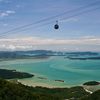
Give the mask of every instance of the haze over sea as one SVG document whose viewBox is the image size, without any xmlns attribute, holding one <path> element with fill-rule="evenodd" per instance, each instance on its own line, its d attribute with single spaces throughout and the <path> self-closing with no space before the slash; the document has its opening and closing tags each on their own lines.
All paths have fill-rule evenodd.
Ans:
<svg viewBox="0 0 100 100">
<path fill-rule="evenodd" d="M 100 81 L 100 60 L 72 60 L 65 58 L 63 57 L 65 56 L 50 56 L 52 57 L 41 59 L 18 59 L 14 60 L 2 61 L 0 63 L 0 68 L 11 69 L 16 69 L 17 71 L 21 71 L 31 73 L 35 75 L 34 77 L 25 79 L 20 79 L 19 81 L 25 84 L 35 86 L 46 86 L 61 87 L 65 87 L 72 86 L 81 85 L 85 82 L 93 80 L 98 81 Z M 62 80 L 65 82 L 58 81 L 54 81 L 57 80 Z"/>
</svg>

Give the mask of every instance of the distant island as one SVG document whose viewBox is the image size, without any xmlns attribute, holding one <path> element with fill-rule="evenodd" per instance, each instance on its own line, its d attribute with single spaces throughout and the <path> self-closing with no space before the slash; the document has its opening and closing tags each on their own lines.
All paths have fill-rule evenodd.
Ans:
<svg viewBox="0 0 100 100">
<path fill-rule="evenodd" d="M 0 51 L 0 61 L 4 60 L 8 60 L 12 59 L 10 60 L 15 59 L 29 59 L 27 58 L 36 59 L 47 58 L 51 56 L 64 56 L 65 58 L 74 59 L 86 60 L 87 59 L 100 59 L 100 54 L 97 52 L 69 52 L 63 51 L 65 52 L 61 51 L 63 52 L 56 51 L 46 50 L 32 50 L 34 51 L 30 50 L 32 51 Z M 88 58 L 86 57 L 84 56 L 88 56 Z M 82 58 L 83 57 L 85 58 Z"/>
<path fill-rule="evenodd" d="M 19 78 L 17 79 L 28 78 L 35 76 L 34 75 L 27 73 L 23 72 L 19 72 L 15 70 L 1 69 L 0 70 L 0 78 L 7 79 L 14 79 Z"/>
<path fill-rule="evenodd" d="M 100 57 L 65 57 L 72 60 L 100 60 Z"/>
</svg>

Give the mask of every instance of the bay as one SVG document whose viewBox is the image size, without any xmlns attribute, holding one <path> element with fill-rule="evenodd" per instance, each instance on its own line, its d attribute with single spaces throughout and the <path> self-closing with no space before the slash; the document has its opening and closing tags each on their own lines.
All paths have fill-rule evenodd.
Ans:
<svg viewBox="0 0 100 100">
<path fill-rule="evenodd" d="M 18 59 L 14 60 L 2 61 L 0 63 L 0 68 L 7 69 L 14 69 L 18 71 L 26 72 L 31 73 L 35 75 L 35 77 L 31 78 L 23 79 L 18 80 L 24 84 L 35 86 L 45 86 L 68 87 L 72 86 L 81 85 L 85 82 L 94 80 L 96 81 L 100 81 L 100 60 L 74 60 L 64 59 L 64 57 L 62 56 L 54 56 L 49 58 L 43 59 Z M 65 82 L 58 81 L 54 81 L 57 80 L 62 80 Z"/>
</svg>

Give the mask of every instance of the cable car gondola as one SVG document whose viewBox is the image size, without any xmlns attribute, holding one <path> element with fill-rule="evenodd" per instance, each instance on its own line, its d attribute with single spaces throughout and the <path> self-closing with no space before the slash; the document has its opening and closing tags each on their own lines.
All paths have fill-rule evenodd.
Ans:
<svg viewBox="0 0 100 100">
<path fill-rule="evenodd" d="M 58 21 L 57 20 L 55 26 L 54 24 L 54 29 L 59 29 Z"/>
</svg>

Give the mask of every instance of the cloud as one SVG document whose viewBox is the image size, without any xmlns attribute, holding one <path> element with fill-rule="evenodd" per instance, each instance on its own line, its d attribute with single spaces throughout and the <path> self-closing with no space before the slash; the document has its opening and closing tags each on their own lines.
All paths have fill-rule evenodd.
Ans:
<svg viewBox="0 0 100 100">
<path fill-rule="evenodd" d="M 70 19 L 66 19 L 59 21 L 64 23 L 67 22 L 76 22 L 80 21 L 76 18 L 68 18 Z"/>
<path fill-rule="evenodd" d="M 3 23 L 4 28 L 5 27 L 9 25 L 7 23 Z"/>
<path fill-rule="evenodd" d="M 16 12 L 14 11 L 7 10 L 6 13 L 10 14 L 14 14 Z"/>
<path fill-rule="evenodd" d="M 8 11 L 0 12 L 0 17 L 3 17 L 8 16 L 15 13 L 15 11 L 7 10 Z"/>
<path fill-rule="evenodd" d="M 100 38 L 87 38 L 71 39 L 54 39 L 48 38 L 33 37 L 29 37 L 25 38 L 21 38 L 7 39 L 0 39 L 0 50 L 31 50 L 35 48 L 40 49 L 46 49 L 42 47 L 50 47 L 52 50 L 54 47 L 58 47 L 58 48 L 62 46 L 66 46 L 62 48 L 64 49 L 69 46 L 70 48 L 72 45 L 72 49 L 74 46 L 75 48 L 73 49 L 78 48 L 77 50 L 79 50 L 79 47 L 85 47 L 83 46 L 89 47 L 89 46 L 93 48 L 94 50 L 93 46 L 95 46 L 100 47 Z M 100 48 L 96 48 L 99 49 L 100 51 Z"/>
</svg>

